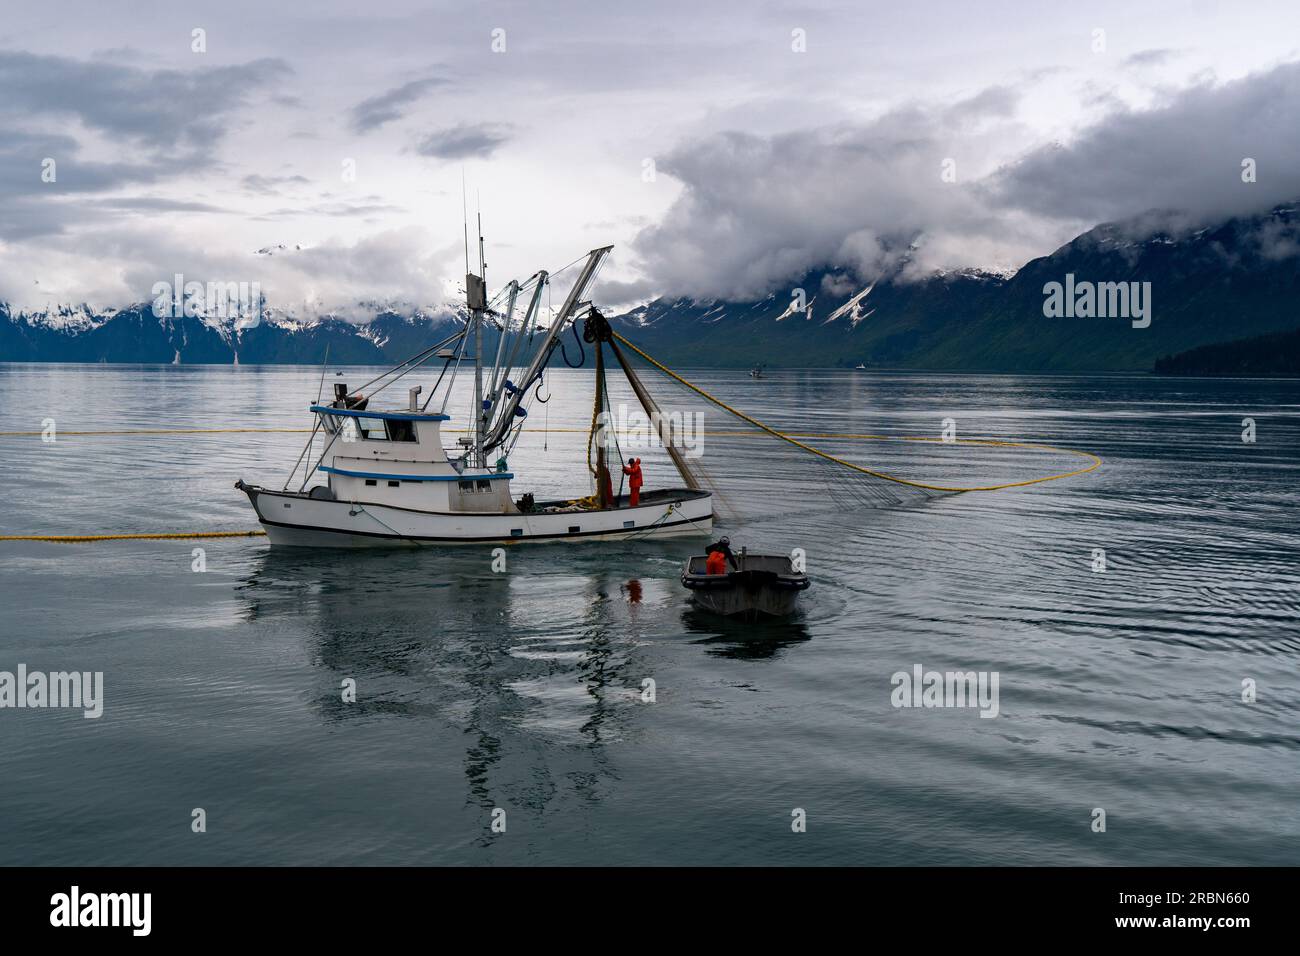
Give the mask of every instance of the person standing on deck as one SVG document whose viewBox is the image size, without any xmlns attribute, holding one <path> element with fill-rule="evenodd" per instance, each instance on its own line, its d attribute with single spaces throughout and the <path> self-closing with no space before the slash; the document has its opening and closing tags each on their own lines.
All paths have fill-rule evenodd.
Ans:
<svg viewBox="0 0 1300 956">
<path fill-rule="evenodd" d="M 629 476 L 630 499 L 629 507 L 637 507 L 639 503 L 640 492 L 643 482 L 643 476 L 640 458 L 630 458 L 627 465 L 622 469 L 624 475 Z"/>
<path fill-rule="evenodd" d="M 739 570 L 738 562 L 734 554 L 731 549 L 729 537 L 723 536 L 716 542 L 709 545 L 706 549 L 706 554 L 711 561 L 715 554 L 721 554 L 734 570 Z"/>
</svg>

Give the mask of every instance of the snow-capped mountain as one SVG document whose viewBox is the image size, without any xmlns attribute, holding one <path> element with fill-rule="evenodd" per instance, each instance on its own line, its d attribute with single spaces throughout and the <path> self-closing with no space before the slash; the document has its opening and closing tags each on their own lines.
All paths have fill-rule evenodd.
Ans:
<svg viewBox="0 0 1300 956">
<path fill-rule="evenodd" d="M 85 303 L 77 305 L 62 305 L 26 313 L 23 318 L 31 325 L 70 334 L 80 334 L 92 331 L 111 319 L 115 315 L 117 310 L 109 310 L 98 312 Z"/>
<path fill-rule="evenodd" d="M 361 302 L 353 308 L 320 314 L 293 308 L 265 307 L 259 321 L 251 316 L 156 316 L 151 302 L 141 302 L 122 309 L 99 312 L 84 307 L 15 314 L 0 302 L 0 361 L 121 362 L 189 364 L 275 364 L 320 363 L 328 346 L 332 361 L 348 364 L 378 364 L 401 360 L 465 324 L 464 311 L 442 305 L 398 311 Z"/>
</svg>

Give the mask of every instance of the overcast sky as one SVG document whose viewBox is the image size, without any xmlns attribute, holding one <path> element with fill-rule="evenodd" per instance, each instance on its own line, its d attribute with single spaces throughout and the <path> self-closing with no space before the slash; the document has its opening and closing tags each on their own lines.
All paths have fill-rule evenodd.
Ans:
<svg viewBox="0 0 1300 956">
<path fill-rule="evenodd" d="M 867 278 L 914 242 L 914 271 L 971 266 L 1009 271 L 1093 225 L 1153 208 L 1177 208 L 1208 220 L 1300 197 L 1300 4 L 1289 2 L 913 2 L 542 2 L 490 3 L 117 0 L 7 4 L 0 26 L 0 298 L 25 308 L 76 301 L 111 307 L 148 299 L 152 285 L 180 271 L 188 280 L 258 281 L 273 305 L 337 308 L 364 302 L 437 303 L 463 274 L 461 176 L 487 233 L 489 285 L 564 265 L 596 245 L 617 245 L 597 297 L 610 306 L 657 294 L 746 297 L 780 289 L 810 268 L 832 264 Z M 1241 162 L 1256 160 L 1257 182 L 1242 183 Z"/>
</svg>

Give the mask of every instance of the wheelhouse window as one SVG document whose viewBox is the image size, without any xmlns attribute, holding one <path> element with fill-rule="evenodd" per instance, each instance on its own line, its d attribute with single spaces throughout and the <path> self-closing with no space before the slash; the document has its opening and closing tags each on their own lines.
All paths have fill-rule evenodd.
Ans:
<svg viewBox="0 0 1300 956">
<path fill-rule="evenodd" d="M 414 422 L 406 420 L 387 420 L 388 439 L 395 442 L 417 442 Z"/>
<path fill-rule="evenodd" d="M 418 442 L 414 422 L 407 420 L 391 420 L 374 417 L 360 416 L 349 420 L 358 437 L 371 441 Z"/>
<path fill-rule="evenodd" d="M 470 492 L 474 491 L 474 485 L 473 481 L 462 480 L 458 482 L 458 489 L 462 492 Z"/>
<path fill-rule="evenodd" d="M 351 441 L 361 436 L 352 418 L 321 413 L 319 416 L 326 433 L 339 436 L 346 441 Z"/>
<path fill-rule="evenodd" d="M 359 417 L 356 420 L 356 425 L 363 439 L 373 441 L 388 441 L 384 419 Z"/>
<path fill-rule="evenodd" d="M 491 491 L 491 482 L 488 480 L 476 480 L 476 487 L 478 491 Z"/>
</svg>

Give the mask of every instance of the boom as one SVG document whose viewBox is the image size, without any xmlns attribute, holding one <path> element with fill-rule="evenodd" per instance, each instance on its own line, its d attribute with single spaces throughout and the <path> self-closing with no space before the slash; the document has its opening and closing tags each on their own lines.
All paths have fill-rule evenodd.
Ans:
<svg viewBox="0 0 1300 956">
<path fill-rule="evenodd" d="M 612 249 L 612 245 L 592 250 L 589 254 L 583 268 L 530 364 L 520 379 L 520 385 L 507 396 L 503 396 L 502 406 L 494 425 L 481 443 L 484 454 L 502 443 L 508 435 L 513 422 L 515 412 L 527 391 L 546 366 L 557 344 L 559 336 L 573 316 L 601 263 Z"/>
</svg>

